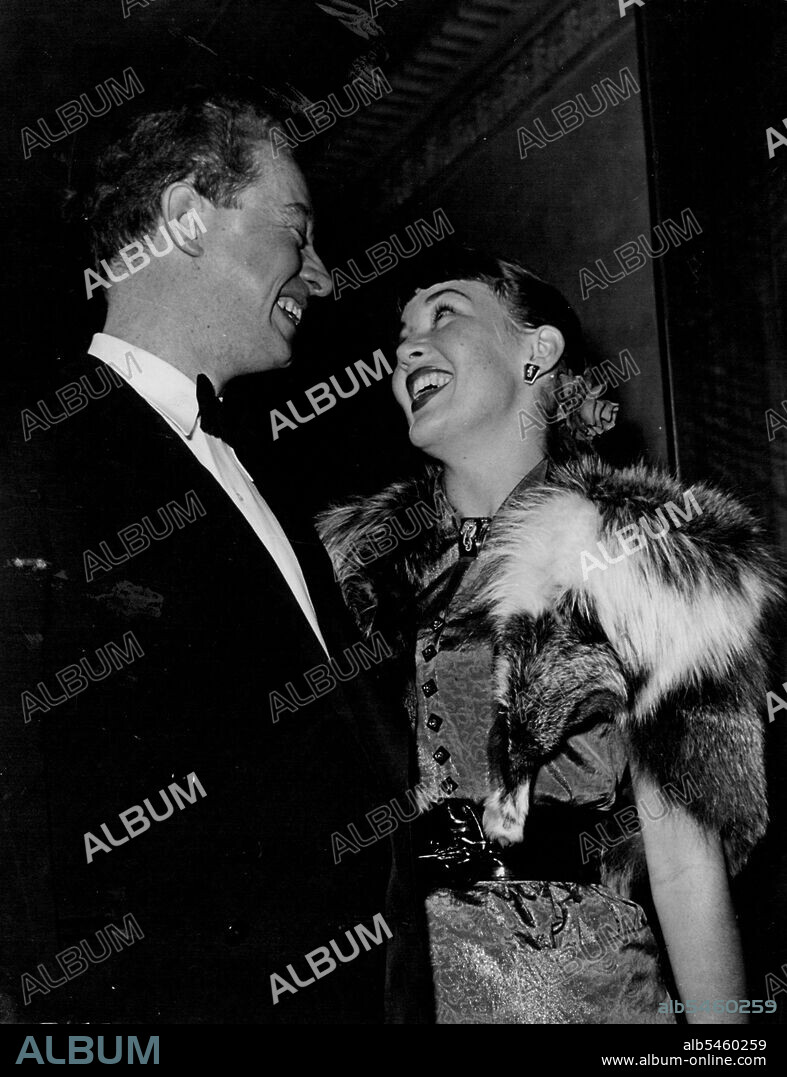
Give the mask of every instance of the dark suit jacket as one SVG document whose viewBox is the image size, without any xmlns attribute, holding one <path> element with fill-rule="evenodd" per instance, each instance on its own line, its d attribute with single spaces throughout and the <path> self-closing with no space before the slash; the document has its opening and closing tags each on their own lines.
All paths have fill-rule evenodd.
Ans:
<svg viewBox="0 0 787 1077">
<path fill-rule="evenodd" d="M 145 936 L 19 1008 L 20 1020 L 307 1023 L 382 1022 L 386 976 L 389 1021 L 428 1020 L 424 967 L 407 827 L 334 864 L 331 835 L 353 823 L 368 836 L 365 814 L 401 793 L 408 783 L 406 722 L 376 694 L 374 668 L 273 723 L 269 695 L 293 685 L 301 699 L 310 693 L 303 674 L 326 661 L 324 653 L 270 556 L 225 493 L 163 420 L 127 385 L 118 386 L 23 440 L 19 425 L 9 426 L 3 514 L 3 767 L 3 982 L 0 989 L 19 1001 L 22 972 L 61 979 L 55 955 L 85 938 L 100 955 L 97 931 L 132 914 Z M 294 538 L 329 650 L 346 669 L 345 648 L 354 641 L 329 567 L 312 534 Z M 345 932 L 382 914 L 394 937 L 386 946 L 374 944 L 321 979 L 273 1001 L 270 976 L 311 978 L 304 955 L 333 941 L 352 954 Z M 128 836 L 118 815 L 147 799 L 159 815 L 166 807 L 160 792 L 174 782 L 186 791 L 192 773 L 206 792 L 116 847 L 108 844 L 102 823 L 117 841 Z M 86 374 L 97 385 L 98 361 L 60 366 L 57 379 L 26 398 L 28 408 L 43 398 L 52 417 L 65 413 L 53 390 Z M 81 688 L 79 660 L 100 674 L 115 653 L 109 674 Z M 109 845 L 87 862 L 85 832 Z M 149 535 L 145 517 L 163 537 L 146 545 L 133 524 Z M 109 564 L 108 572 L 88 555 L 88 549 Z"/>
</svg>

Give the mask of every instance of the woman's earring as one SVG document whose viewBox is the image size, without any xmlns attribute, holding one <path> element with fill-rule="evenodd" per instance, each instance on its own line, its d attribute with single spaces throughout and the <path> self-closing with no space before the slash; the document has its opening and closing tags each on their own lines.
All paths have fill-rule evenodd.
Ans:
<svg viewBox="0 0 787 1077">
<path fill-rule="evenodd" d="M 536 379 L 540 370 L 539 366 L 532 363 L 526 363 L 524 369 L 524 382 L 531 385 Z"/>
</svg>

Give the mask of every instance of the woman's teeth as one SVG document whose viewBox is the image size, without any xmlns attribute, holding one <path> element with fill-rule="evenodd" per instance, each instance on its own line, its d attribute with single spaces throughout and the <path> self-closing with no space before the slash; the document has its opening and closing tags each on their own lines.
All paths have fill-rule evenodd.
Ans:
<svg viewBox="0 0 787 1077">
<path fill-rule="evenodd" d="M 280 297 L 277 301 L 278 306 L 290 319 L 297 326 L 299 325 L 303 315 L 303 309 L 295 300 L 290 297 Z"/>
<path fill-rule="evenodd" d="M 416 375 L 410 387 L 411 400 L 416 401 L 420 395 L 430 390 L 436 391 L 448 383 L 451 379 L 451 375 L 440 371 L 427 371 L 423 373 Z"/>
</svg>

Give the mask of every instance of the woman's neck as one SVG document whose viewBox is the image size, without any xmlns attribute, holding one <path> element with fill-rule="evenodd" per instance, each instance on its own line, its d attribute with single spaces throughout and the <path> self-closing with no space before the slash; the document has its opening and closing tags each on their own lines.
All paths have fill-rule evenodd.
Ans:
<svg viewBox="0 0 787 1077">
<path fill-rule="evenodd" d="M 459 517 L 493 517 L 507 497 L 518 484 L 546 455 L 544 447 L 534 445 L 531 452 L 520 454 L 513 459 L 500 459 L 480 461 L 468 458 L 457 461 L 444 461 L 444 490 L 449 502 Z"/>
</svg>

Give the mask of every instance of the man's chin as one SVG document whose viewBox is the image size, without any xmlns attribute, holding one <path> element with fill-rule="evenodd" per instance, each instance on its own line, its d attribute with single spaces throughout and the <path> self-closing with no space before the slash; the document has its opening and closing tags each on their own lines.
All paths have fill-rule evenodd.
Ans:
<svg viewBox="0 0 787 1077">
<path fill-rule="evenodd" d="M 267 368 L 268 369 L 287 369 L 292 365 L 293 357 L 291 350 L 285 354 L 273 360 Z"/>
<path fill-rule="evenodd" d="M 291 345 L 278 333 L 274 340 L 269 339 L 261 343 L 260 347 L 254 358 L 254 372 L 260 373 L 268 371 L 283 370 L 289 367 L 293 360 L 293 353 Z"/>
</svg>

